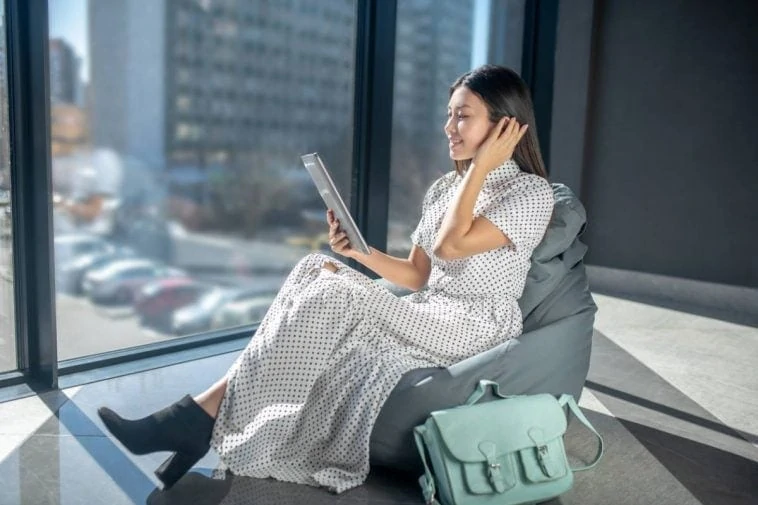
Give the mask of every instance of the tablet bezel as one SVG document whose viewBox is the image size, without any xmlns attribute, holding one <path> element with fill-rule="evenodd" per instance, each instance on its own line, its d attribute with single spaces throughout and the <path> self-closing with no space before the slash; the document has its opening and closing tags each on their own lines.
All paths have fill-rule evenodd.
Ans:
<svg viewBox="0 0 758 505">
<path fill-rule="evenodd" d="M 334 212 L 335 217 L 339 220 L 341 229 L 347 234 L 351 247 L 364 254 L 371 254 L 371 251 L 366 241 L 360 232 L 333 181 L 323 161 L 317 152 L 302 155 L 301 159 L 306 169 L 309 173 L 322 199 L 328 208 L 331 208 Z"/>
</svg>

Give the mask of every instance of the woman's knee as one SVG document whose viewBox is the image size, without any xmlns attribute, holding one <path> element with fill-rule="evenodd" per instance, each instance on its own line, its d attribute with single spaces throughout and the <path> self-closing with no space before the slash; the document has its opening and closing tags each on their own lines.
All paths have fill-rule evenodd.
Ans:
<svg viewBox="0 0 758 505">
<path fill-rule="evenodd" d="M 321 253 L 316 252 L 314 253 L 310 253 L 301 258 L 293 270 L 294 276 L 305 275 L 315 273 L 329 264 L 333 265 L 335 272 L 340 266 L 338 261 L 331 257 Z"/>
<path fill-rule="evenodd" d="M 323 263 L 322 254 L 318 253 L 309 253 L 301 258 L 298 262 L 293 269 L 295 271 L 312 268 Z"/>
</svg>

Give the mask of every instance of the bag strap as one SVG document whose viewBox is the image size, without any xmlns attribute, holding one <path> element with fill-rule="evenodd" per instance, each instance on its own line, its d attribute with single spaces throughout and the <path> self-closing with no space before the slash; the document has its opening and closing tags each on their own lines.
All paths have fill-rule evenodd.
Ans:
<svg viewBox="0 0 758 505">
<path fill-rule="evenodd" d="M 583 471 L 595 467 L 600 460 L 604 453 L 604 444 L 603 439 L 600 435 L 581 411 L 572 395 L 568 394 L 565 394 L 560 397 L 559 402 L 561 406 L 567 405 L 576 417 L 589 429 L 596 435 L 599 441 L 599 450 L 593 462 L 587 466 L 576 468 L 572 468 L 572 471 Z"/>
<path fill-rule="evenodd" d="M 491 387 L 495 395 L 501 398 L 508 399 L 506 398 L 511 398 L 514 396 L 505 395 L 501 394 L 499 388 L 499 383 L 489 380 L 480 380 L 477 385 L 476 389 L 474 391 L 466 401 L 464 405 L 471 405 L 479 401 L 486 392 L 488 387 Z"/>
<path fill-rule="evenodd" d="M 426 432 L 426 428 L 423 424 L 414 428 L 414 436 L 416 445 L 424 466 L 425 472 L 419 479 L 419 483 L 421 487 L 424 498 L 427 505 L 439 505 L 439 503 L 435 497 L 436 489 L 433 476 L 429 467 L 427 460 L 423 437 Z"/>
</svg>

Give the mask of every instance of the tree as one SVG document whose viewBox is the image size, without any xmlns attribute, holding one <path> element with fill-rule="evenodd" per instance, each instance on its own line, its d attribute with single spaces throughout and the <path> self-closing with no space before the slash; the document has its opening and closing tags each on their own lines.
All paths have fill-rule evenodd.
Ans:
<svg viewBox="0 0 758 505">
<path fill-rule="evenodd" d="M 236 231 L 249 238 L 255 236 L 269 219 L 273 215 L 298 212 L 292 205 L 293 195 L 290 182 L 283 176 L 285 171 L 289 169 L 288 164 L 282 157 L 266 153 L 254 153 L 240 158 L 229 168 L 223 171 L 219 171 L 211 181 L 212 205 L 214 228 Z"/>
</svg>

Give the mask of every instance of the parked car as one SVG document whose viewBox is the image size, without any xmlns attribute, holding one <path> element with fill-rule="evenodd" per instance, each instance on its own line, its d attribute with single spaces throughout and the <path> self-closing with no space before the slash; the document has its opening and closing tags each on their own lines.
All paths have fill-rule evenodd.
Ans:
<svg viewBox="0 0 758 505">
<path fill-rule="evenodd" d="M 83 283 L 83 290 L 94 303 L 109 303 L 128 304 L 132 302 L 136 294 L 143 286 L 151 281 L 161 278 L 188 278 L 183 271 L 144 259 L 135 258 L 133 259 L 124 259 L 111 262 L 103 267 L 89 271 L 85 276 Z"/>
<path fill-rule="evenodd" d="M 243 289 L 217 287 L 205 293 L 196 303 L 177 309 L 173 315 L 171 332 L 176 335 L 185 335 L 210 330 L 213 316 L 224 304 L 262 294 L 261 288 Z"/>
<path fill-rule="evenodd" d="M 131 248 L 122 246 L 108 245 L 105 251 L 86 254 L 76 257 L 62 264 L 56 268 L 56 286 L 57 290 L 74 294 L 83 294 L 83 281 L 85 276 L 88 271 L 103 267 L 110 263 L 121 259 L 132 258 L 136 257 L 136 254 Z"/>
<path fill-rule="evenodd" d="M 262 320 L 277 295 L 274 293 L 254 296 L 250 298 L 245 298 L 229 302 L 220 307 L 213 317 L 211 327 L 215 329 L 220 328 L 225 328 L 256 323 Z"/>
<path fill-rule="evenodd" d="M 134 309 L 140 320 L 140 324 L 152 326 L 162 330 L 168 330 L 175 310 L 195 302 L 211 289 L 208 285 L 197 282 L 191 279 L 178 277 L 155 280 L 143 286 L 135 298 Z"/>
</svg>

